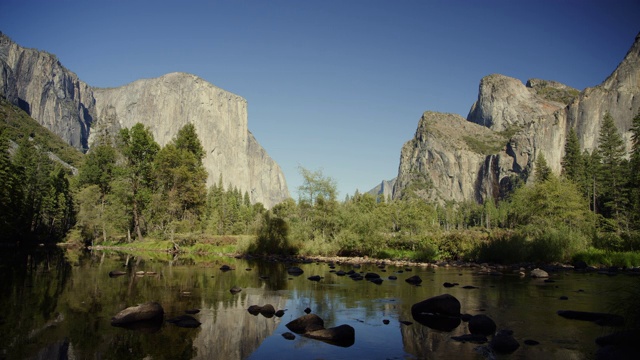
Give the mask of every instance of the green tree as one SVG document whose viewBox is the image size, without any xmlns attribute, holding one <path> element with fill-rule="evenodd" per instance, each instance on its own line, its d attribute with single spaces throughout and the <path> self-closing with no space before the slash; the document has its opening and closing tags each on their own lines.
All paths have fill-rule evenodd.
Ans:
<svg viewBox="0 0 640 360">
<path fill-rule="evenodd" d="M 112 182 L 114 178 L 116 170 L 116 149 L 108 143 L 104 142 L 93 147 L 85 156 L 85 160 L 79 170 L 78 181 L 80 186 L 84 188 L 95 185 L 99 191 L 99 202 L 89 205 L 99 207 L 90 212 L 83 211 L 81 215 L 92 214 L 96 211 L 99 211 L 100 226 L 102 234 L 103 240 L 107 241 L 107 226 L 104 215 L 107 204 L 106 200 L 111 191 Z M 85 219 L 79 218 L 81 223 L 90 222 L 89 219 Z M 89 199 L 87 192 L 81 199 Z M 95 234 L 90 235 L 95 237 Z"/>
<path fill-rule="evenodd" d="M 613 118 L 608 113 L 604 116 L 599 135 L 598 153 L 600 157 L 600 165 L 597 172 L 601 191 L 599 198 L 600 209 L 600 213 L 606 217 L 621 221 L 623 216 L 623 209 L 626 202 L 626 195 L 623 188 L 624 180 L 624 170 L 622 165 L 625 153 L 625 147 L 624 142 L 615 125 Z"/>
<path fill-rule="evenodd" d="M 535 170 L 536 181 L 541 182 L 549 180 L 553 174 L 550 167 L 549 167 L 545 157 L 543 153 L 539 153 L 536 159 L 534 168 Z"/>
<path fill-rule="evenodd" d="M 8 239 L 16 233 L 16 228 L 15 219 L 16 215 L 15 211 L 18 205 L 17 201 L 19 197 L 17 193 L 19 188 L 17 179 L 15 175 L 15 171 L 9 152 L 9 140 L 4 131 L 0 132 L 0 231 L 7 236 L 2 239 Z"/>
<path fill-rule="evenodd" d="M 629 164 L 630 166 L 630 173 L 628 187 L 630 191 L 630 197 L 631 213 L 635 229 L 640 229 L 640 111 L 634 118 L 632 122 L 631 133 L 632 147 Z"/>
<path fill-rule="evenodd" d="M 130 129 L 122 129 L 119 138 L 119 144 L 121 152 L 125 158 L 124 177 L 128 183 L 129 189 L 125 203 L 131 207 L 132 220 L 133 230 L 139 240 L 143 239 L 142 232 L 143 212 L 151 199 L 153 176 L 153 164 L 155 157 L 159 150 L 159 146 L 155 141 L 150 131 L 141 124 L 139 122 Z"/>
<path fill-rule="evenodd" d="M 303 178 L 303 184 L 298 187 L 298 191 L 300 200 L 309 202 L 311 205 L 315 204 L 316 200 L 321 197 L 327 200 L 335 200 L 337 195 L 337 185 L 335 179 L 323 175 L 322 170 L 311 171 L 301 166 L 298 169 Z"/>
<path fill-rule="evenodd" d="M 572 127 L 567 136 L 564 148 L 564 156 L 562 160 L 562 174 L 571 180 L 577 183 L 581 183 L 583 179 L 584 169 L 584 163 L 581 152 L 579 140 L 575 131 Z"/>
</svg>

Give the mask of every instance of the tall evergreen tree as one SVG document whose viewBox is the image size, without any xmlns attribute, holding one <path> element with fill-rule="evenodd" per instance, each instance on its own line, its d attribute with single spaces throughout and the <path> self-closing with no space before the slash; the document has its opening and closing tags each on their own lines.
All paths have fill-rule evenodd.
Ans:
<svg viewBox="0 0 640 360">
<path fill-rule="evenodd" d="M 630 157 L 630 172 L 628 188 L 630 189 L 630 195 L 631 211 L 634 228 L 640 229 L 640 111 L 634 118 L 632 122 L 631 132 L 632 134 L 631 141 L 632 139 L 632 149 Z"/>
<path fill-rule="evenodd" d="M 15 216 L 15 212 L 19 196 L 17 196 L 18 186 L 17 180 L 9 152 L 9 141 L 4 132 L 0 132 L 0 232 L 6 235 L 6 239 L 10 239 L 11 235 L 15 235 Z"/>
<path fill-rule="evenodd" d="M 624 142 L 615 125 L 613 118 L 607 112 L 603 119 L 599 135 L 599 139 L 598 152 L 601 159 L 598 171 L 601 194 L 600 199 L 601 213 L 606 217 L 618 220 L 622 220 L 623 208 L 627 200 L 624 192 L 623 185 L 625 181 L 624 176 L 624 171 L 622 164 L 625 153 L 625 147 Z"/>
<path fill-rule="evenodd" d="M 535 166 L 534 170 L 535 170 L 536 181 L 541 182 L 549 180 L 552 175 L 551 169 L 548 165 L 546 159 L 542 153 L 539 153 L 537 157 L 535 162 Z"/>
<path fill-rule="evenodd" d="M 564 148 L 564 156 L 562 160 L 562 174 L 567 178 L 579 184 L 584 171 L 584 165 L 580 148 L 580 143 L 575 130 L 571 128 L 567 137 Z"/>
</svg>

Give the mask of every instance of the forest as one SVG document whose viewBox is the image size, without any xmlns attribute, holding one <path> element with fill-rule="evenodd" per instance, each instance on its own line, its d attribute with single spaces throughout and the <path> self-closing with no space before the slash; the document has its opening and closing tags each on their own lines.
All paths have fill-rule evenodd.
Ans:
<svg viewBox="0 0 640 360">
<path fill-rule="evenodd" d="M 4 107 L 5 120 L 0 131 L 0 230 L 4 244 L 36 244 L 46 242 L 76 243 L 85 246 L 123 246 L 171 251 L 216 251 L 259 254 L 342 256 L 363 256 L 421 261 L 455 260 L 502 263 L 583 261 L 590 264 L 625 266 L 640 266 L 640 113 L 633 119 L 631 152 L 627 154 L 623 139 L 611 116 L 605 114 L 600 131 L 598 148 L 591 152 L 582 152 L 575 132 L 571 130 L 566 142 L 561 174 L 553 174 L 541 153 L 533 166 L 535 182 L 514 179 L 517 186 L 504 198 L 486 200 L 483 204 L 472 202 L 428 203 L 410 190 L 401 199 L 391 200 L 357 192 L 338 201 L 337 182 L 320 171 L 298 168 L 305 182 L 298 188 L 298 200 L 290 198 L 268 210 L 260 203 L 252 204 L 248 193 L 225 183 L 222 175 L 214 186 L 206 187 L 207 174 L 202 163 L 205 154 L 193 124 L 185 125 L 171 142 L 162 147 L 157 144 L 149 129 L 140 124 L 97 140 L 86 155 L 70 156 L 67 161 L 78 167 L 77 174 L 50 155 L 58 149 L 33 129 L 21 130 L 9 118 Z"/>
</svg>

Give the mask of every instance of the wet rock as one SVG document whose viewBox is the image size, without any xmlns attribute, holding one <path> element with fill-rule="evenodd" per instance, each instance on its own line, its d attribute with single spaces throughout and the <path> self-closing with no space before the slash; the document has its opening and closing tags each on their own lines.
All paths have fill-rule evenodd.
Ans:
<svg viewBox="0 0 640 360">
<path fill-rule="evenodd" d="M 561 296 L 560 295 L 559 300 L 568 300 L 568 296 Z"/>
<path fill-rule="evenodd" d="M 304 309 L 304 311 L 306 314 L 310 314 L 312 310 L 308 307 Z"/>
<path fill-rule="evenodd" d="M 451 339 L 462 342 L 467 342 L 479 344 L 483 344 L 487 342 L 488 341 L 487 337 L 483 335 L 466 334 L 464 335 L 451 337 Z"/>
<path fill-rule="evenodd" d="M 294 266 L 287 269 L 287 273 L 290 275 L 294 275 L 297 276 L 303 274 L 304 272 L 301 268 Z"/>
<path fill-rule="evenodd" d="M 446 288 L 450 288 L 456 286 L 456 284 L 447 282 L 443 283 L 443 286 Z"/>
<path fill-rule="evenodd" d="M 308 277 L 308 280 L 313 281 L 319 281 L 323 278 L 322 277 L 318 275 L 315 275 Z"/>
<path fill-rule="evenodd" d="M 261 314 L 265 317 L 270 318 L 274 316 L 276 311 L 272 304 L 267 304 L 263 306 L 262 306 L 260 310 L 260 314 Z"/>
<path fill-rule="evenodd" d="M 175 325 L 179 327 L 188 328 L 194 328 L 198 327 L 202 324 L 201 323 L 193 317 L 188 315 L 182 315 L 169 319 L 166 320 L 166 321 Z"/>
<path fill-rule="evenodd" d="M 364 277 L 366 280 L 379 279 L 380 277 L 380 275 L 376 273 L 375 273 L 367 272 Z"/>
<path fill-rule="evenodd" d="M 270 318 L 274 316 L 276 312 L 274 307 L 270 304 L 267 304 L 263 306 L 256 305 L 252 305 L 246 310 L 252 315 L 256 316 L 261 313 L 264 317 Z"/>
<path fill-rule="evenodd" d="M 291 331 L 298 334 L 304 334 L 313 331 L 317 330 L 324 329 L 324 320 L 318 316 L 314 314 L 307 314 L 296 319 L 286 324 L 286 327 Z"/>
<path fill-rule="evenodd" d="M 275 316 L 277 317 L 281 317 L 285 314 L 285 310 L 278 310 L 275 312 Z"/>
<path fill-rule="evenodd" d="M 255 316 L 257 316 L 262 308 L 261 306 L 257 305 L 251 305 L 247 310 L 249 313 Z"/>
<path fill-rule="evenodd" d="M 109 277 L 118 277 L 124 275 L 126 275 L 126 272 L 121 271 L 117 270 L 114 270 L 109 272 Z"/>
<path fill-rule="evenodd" d="M 549 276 L 549 274 L 545 271 L 541 269 L 537 268 L 536 268 L 532 270 L 530 274 L 530 277 L 535 278 L 548 278 Z"/>
<path fill-rule="evenodd" d="M 341 276 L 345 276 L 346 274 L 347 273 L 342 270 L 340 270 L 336 272 L 336 275 Z"/>
<path fill-rule="evenodd" d="M 404 325 L 407 325 L 408 326 L 413 324 L 413 322 L 404 320 L 400 320 L 399 322 Z"/>
<path fill-rule="evenodd" d="M 310 338 L 325 341 L 337 345 L 341 346 L 346 347 L 353 345 L 355 341 L 355 329 L 349 325 L 344 324 L 336 327 L 325 329 L 320 329 L 308 332 L 303 336 Z"/>
<path fill-rule="evenodd" d="M 295 335 L 292 333 L 290 332 L 286 332 L 282 334 L 283 338 L 285 338 L 287 340 L 293 340 L 295 339 Z"/>
<path fill-rule="evenodd" d="M 189 314 L 196 314 L 200 312 L 200 310 L 198 309 L 189 309 L 184 311 L 186 312 L 184 313 Z"/>
<path fill-rule="evenodd" d="M 397 280 L 397 276 L 392 275 L 387 278 L 390 280 Z"/>
<path fill-rule="evenodd" d="M 228 271 L 233 270 L 230 266 L 225 264 L 220 267 L 220 270 L 224 272 Z"/>
<path fill-rule="evenodd" d="M 146 321 L 162 319 L 164 314 L 164 310 L 160 304 L 156 302 L 149 302 L 135 306 L 126 308 L 115 315 L 111 320 L 111 325 L 116 326 L 122 326 L 140 321 Z"/>
<path fill-rule="evenodd" d="M 410 284 L 414 285 L 418 285 L 422 283 L 422 279 L 417 275 L 414 275 L 414 276 L 407 278 L 405 281 Z"/>
<path fill-rule="evenodd" d="M 383 324 L 388 325 L 390 322 L 388 319 L 383 319 Z"/>
<path fill-rule="evenodd" d="M 473 316 L 469 314 L 462 314 L 461 313 L 460 318 L 463 322 L 469 322 L 469 321 Z"/>
<path fill-rule="evenodd" d="M 466 285 L 466 286 L 461 287 L 464 289 L 477 289 L 478 287 L 470 285 Z"/>
<path fill-rule="evenodd" d="M 460 316 L 460 310 L 461 306 L 459 300 L 450 294 L 444 294 L 435 296 L 413 305 L 411 309 L 412 315 L 419 314 L 417 315 L 426 313 L 450 316 Z"/>
<path fill-rule="evenodd" d="M 526 339 L 525 341 L 524 339 L 524 343 L 527 345 L 532 346 L 539 345 L 540 343 L 538 341 L 530 339 Z"/>
<path fill-rule="evenodd" d="M 488 336 L 493 335 L 496 331 L 497 327 L 494 321 L 490 318 L 483 314 L 479 314 L 481 315 L 476 315 L 471 318 L 468 323 L 469 330 L 471 334 Z"/>
<path fill-rule="evenodd" d="M 235 286 L 231 288 L 230 291 L 231 294 L 236 294 L 242 291 L 243 290 L 239 287 Z"/>
<path fill-rule="evenodd" d="M 369 281 L 375 284 L 379 285 L 383 283 L 383 279 L 379 278 L 374 278 Z"/>
<path fill-rule="evenodd" d="M 515 351 L 519 348 L 520 344 L 513 336 L 512 331 L 506 330 L 508 331 L 501 330 L 493 336 L 492 340 L 490 341 L 489 346 L 497 353 L 507 354 L 511 353 Z"/>
<path fill-rule="evenodd" d="M 589 312 L 566 310 L 561 310 L 557 311 L 558 315 L 568 319 L 587 321 L 590 321 L 602 326 L 620 326 L 624 325 L 624 319 L 622 316 L 614 314 L 602 313 Z"/>
</svg>

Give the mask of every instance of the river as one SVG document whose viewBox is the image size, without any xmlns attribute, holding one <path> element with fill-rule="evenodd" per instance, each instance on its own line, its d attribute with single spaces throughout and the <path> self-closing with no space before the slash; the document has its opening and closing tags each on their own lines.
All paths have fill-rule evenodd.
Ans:
<svg viewBox="0 0 640 360">
<path fill-rule="evenodd" d="M 553 283 L 509 273 L 501 276 L 477 275 L 472 268 L 446 268 L 414 267 L 409 269 L 389 266 L 362 265 L 358 272 L 376 272 L 384 281 L 379 285 L 338 275 L 333 271 L 354 269 L 352 264 L 336 264 L 334 270 L 326 263 L 296 264 L 305 271 L 301 276 L 289 276 L 283 263 L 225 257 L 175 258 L 165 254 L 125 254 L 114 252 L 83 252 L 41 248 L 34 252 L 2 250 L 0 266 L 0 335 L 0 359 L 241 359 L 485 359 L 479 344 L 457 342 L 451 337 L 468 333 L 466 322 L 449 332 L 431 329 L 415 321 L 411 315 L 411 305 L 430 297 L 447 293 L 460 300 L 462 313 L 485 314 L 495 321 L 499 329 L 511 329 L 520 345 L 516 353 L 497 357 L 525 359 L 591 359 L 597 349 L 594 339 L 613 330 L 590 322 L 564 319 L 555 313 L 559 310 L 614 312 L 619 294 L 638 284 L 638 278 L 621 274 L 616 276 L 568 271 L 552 273 Z M 184 314 L 185 310 L 198 309 L 194 317 L 202 324 L 196 328 L 182 328 L 166 322 L 153 329 L 133 330 L 111 326 L 110 318 L 122 309 L 148 301 L 158 301 L 165 310 L 165 319 Z M 298 335 L 292 340 L 285 340 L 286 324 L 304 314 L 306 307 L 324 319 L 326 328 L 346 324 L 355 328 L 355 342 L 350 346 L 337 346 Z M 269 318 L 248 313 L 249 306 L 266 304 L 285 311 L 284 316 Z M 411 285 L 403 280 L 416 274 L 424 280 L 420 286 Z M 125 271 L 123 276 L 109 277 L 111 270 Z M 307 280 L 312 275 L 322 275 L 320 282 Z M 525 345 L 527 339 L 537 340 L 540 345 Z M 243 290 L 236 294 L 229 292 L 235 285 Z M 460 284 L 450 288 L 443 287 L 444 282 Z M 229 265 L 234 270 L 220 271 L 222 265 Z M 147 272 L 143 277 L 135 274 L 139 271 Z"/>
</svg>

